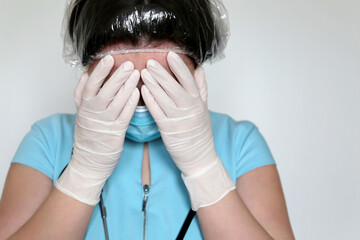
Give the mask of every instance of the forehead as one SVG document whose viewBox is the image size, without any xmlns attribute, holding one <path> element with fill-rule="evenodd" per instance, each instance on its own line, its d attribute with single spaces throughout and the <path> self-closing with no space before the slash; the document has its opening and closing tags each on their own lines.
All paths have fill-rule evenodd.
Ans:
<svg viewBox="0 0 360 240">
<path fill-rule="evenodd" d="M 170 71 L 170 69 L 167 62 L 167 57 L 168 53 L 161 52 L 161 53 L 157 52 L 153 52 L 149 53 L 149 52 L 144 53 L 140 52 L 135 52 L 137 53 L 126 53 L 111 55 L 113 56 L 115 61 L 114 68 L 118 68 L 121 64 L 127 61 L 131 61 L 134 65 L 135 69 L 137 69 L 141 71 L 142 69 L 146 68 L 147 61 L 151 59 L 158 61 L 163 67 L 169 71 Z M 188 67 L 192 73 L 195 71 L 195 65 L 193 61 L 187 56 L 184 54 L 179 54 L 179 55 Z M 89 73 L 91 73 L 101 59 L 97 59 L 94 63 L 90 65 L 89 69 Z"/>
<path fill-rule="evenodd" d="M 136 69 L 141 70 L 146 68 L 146 64 L 148 60 L 152 59 L 158 61 L 166 70 L 170 71 L 167 61 L 167 57 L 168 53 L 171 49 L 179 49 L 176 44 L 168 41 L 164 41 L 162 42 L 141 43 L 135 48 L 131 45 L 123 43 L 121 43 L 109 46 L 100 51 L 99 54 L 104 55 L 111 54 L 114 58 L 115 61 L 114 68 L 118 67 L 123 63 L 127 61 L 131 61 L 134 65 Z M 184 54 L 178 53 L 178 54 L 189 68 L 191 72 L 195 72 L 196 65 L 191 58 Z M 101 59 L 96 59 L 89 67 L 89 73 L 93 72 L 92 71 Z M 155 49 L 168 50 L 165 52 L 149 52 L 148 49 Z M 130 50 L 126 53 L 112 54 L 112 52 L 120 51 L 119 50 L 123 51 L 126 50 Z M 136 52 L 130 52 L 135 49 Z M 145 51 L 140 51 L 143 49 Z"/>
</svg>

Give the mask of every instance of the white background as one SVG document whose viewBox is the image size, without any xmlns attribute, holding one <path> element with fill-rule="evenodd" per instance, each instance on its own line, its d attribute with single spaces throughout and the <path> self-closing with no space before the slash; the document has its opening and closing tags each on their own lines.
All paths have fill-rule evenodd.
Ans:
<svg viewBox="0 0 360 240">
<path fill-rule="evenodd" d="M 209 106 L 213 110 L 229 114 L 238 120 L 251 120 L 258 126 L 268 143 L 277 163 L 285 194 L 291 222 L 297 239 L 335 239 L 360 239 L 360 65 L 360 1 L 342 0 L 272 0 L 240 0 L 234 1 L 226 0 L 225 4 L 229 10 L 232 34 L 226 53 L 227 59 L 212 66 L 206 66 L 209 89 Z M 75 74 L 62 60 L 62 40 L 59 36 L 64 8 L 64 1 L 34 0 L 0 0 L 0 79 L 1 84 L 0 153 L 0 193 L 4 183 L 9 164 L 21 140 L 35 121 L 54 113 L 75 111 L 72 94 L 77 79 Z"/>
</svg>

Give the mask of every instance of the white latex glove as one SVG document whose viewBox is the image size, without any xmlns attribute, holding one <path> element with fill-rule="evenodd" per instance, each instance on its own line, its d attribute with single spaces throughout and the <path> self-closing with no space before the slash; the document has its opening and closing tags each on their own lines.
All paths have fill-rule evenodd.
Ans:
<svg viewBox="0 0 360 240">
<path fill-rule="evenodd" d="M 99 201 L 101 191 L 107 179 L 112 173 L 118 162 L 123 149 L 123 145 L 127 128 L 136 108 L 140 95 L 139 91 L 136 87 L 140 78 L 140 74 L 138 70 L 134 70 L 134 65 L 129 61 L 122 64 L 103 85 L 104 81 L 111 71 L 114 65 L 114 60 L 112 56 L 107 56 L 101 60 L 92 73 L 90 77 L 87 73 L 83 74 L 75 90 L 75 99 L 78 109 L 78 113 L 76 118 L 74 134 L 73 155 L 67 167 L 55 185 L 58 190 L 69 196 L 89 205 L 96 205 Z"/>
<path fill-rule="evenodd" d="M 142 70 L 141 75 L 146 86 L 142 86 L 142 95 L 145 102 L 160 130 L 162 139 L 168 151 L 175 163 L 182 173 L 182 177 L 189 192 L 192 208 L 195 212 L 200 207 L 208 206 L 217 202 L 235 188 L 231 178 L 218 156 L 215 150 L 213 139 L 210 116 L 207 106 L 207 90 L 204 72 L 202 66 L 197 69 L 194 77 L 179 55 L 171 51 L 167 56 L 167 60 L 170 68 L 176 77 L 179 83 L 157 62 L 153 60 L 149 60 L 147 64 L 147 69 Z"/>
</svg>

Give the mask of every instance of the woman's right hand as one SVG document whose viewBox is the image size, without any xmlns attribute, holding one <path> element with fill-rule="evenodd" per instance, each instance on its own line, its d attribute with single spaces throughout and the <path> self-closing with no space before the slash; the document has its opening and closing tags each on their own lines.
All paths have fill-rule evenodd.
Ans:
<svg viewBox="0 0 360 240">
<path fill-rule="evenodd" d="M 114 58 L 109 55 L 100 61 L 90 76 L 87 72 L 83 74 L 75 91 L 75 100 L 77 104 L 78 111 L 75 124 L 74 136 L 73 153 L 71 160 L 63 173 L 56 183 L 56 188 L 63 193 L 84 203 L 91 205 L 96 205 L 99 201 L 100 193 L 107 179 L 112 173 L 118 163 L 123 147 L 126 132 L 140 97 L 139 91 L 136 87 L 140 78 L 140 74 L 138 70 L 134 70 L 134 65 L 129 61 L 122 64 L 104 84 L 104 82 L 114 66 Z"/>
</svg>

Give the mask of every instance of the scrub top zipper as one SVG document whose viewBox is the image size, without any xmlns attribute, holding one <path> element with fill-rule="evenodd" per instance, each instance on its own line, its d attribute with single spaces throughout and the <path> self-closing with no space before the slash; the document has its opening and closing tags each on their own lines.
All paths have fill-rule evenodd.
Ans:
<svg viewBox="0 0 360 240">
<path fill-rule="evenodd" d="M 145 185 L 143 186 L 144 194 L 143 202 L 142 206 L 143 220 L 143 240 L 146 240 L 146 217 L 147 219 L 146 211 L 146 207 L 148 199 L 149 189 L 150 191 L 150 187 L 149 185 Z"/>
</svg>

